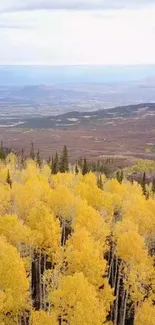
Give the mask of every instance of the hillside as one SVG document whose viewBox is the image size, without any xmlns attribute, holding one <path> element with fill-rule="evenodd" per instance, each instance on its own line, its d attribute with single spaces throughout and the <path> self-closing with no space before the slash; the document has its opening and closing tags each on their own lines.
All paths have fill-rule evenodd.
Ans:
<svg viewBox="0 0 155 325">
<path fill-rule="evenodd" d="M 100 177 L 100 189 L 96 174 L 90 173 L 83 176 L 80 172 L 76 173 L 72 165 L 72 171 L 51 175 L 51 169 L 45 162 L 38 167 L 37 162 L 30 160 L 21 162 L 20 158 L 11 153 L 4 162 L 0 161 L 0 188 L 1 192 L 0 209 L 1 216 L 0 221 L 0 307 L 0 318 L 2 324 L 59 325 L 65 323 L 71 325 L 80 324 L 95 325 L 126 325 L 153 325 L 155 315 L 154 300 L 155 290 L 154 283 L 155 275 L 154 258 L 155 208 L 154 189 L 147 200 L 143 194 L 141 186 L 135 182 L 131 183 L 125 180 L 121 184 L 115 179 L 108 180 L 103 173 Z"/>
</svg>

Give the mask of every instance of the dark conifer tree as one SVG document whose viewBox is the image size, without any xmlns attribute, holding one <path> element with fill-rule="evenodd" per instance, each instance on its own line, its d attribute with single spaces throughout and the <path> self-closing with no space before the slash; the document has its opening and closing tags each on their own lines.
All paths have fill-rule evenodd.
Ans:
<svg viewBox="0 0 155 325">
<path fill-rule="evenodd" d="M 143 192 L 143 193 L 146 197 L 147 194 L 146 187 L 146 174 L 144 171 L 141 184 Z"/>
<path fill-rule="evenodd" d="M 96 169 L 99 173 L 100 171 L 100 161 L 98 159 Z"/>
<path fill-rule="evenodd" d="M 59 159 L 57 151 L 54 158 L 52 156 L 51 170 L 52 174 L 57 174 L 59 171 Z"/>
<path fill-rule="evenodd" d="M 152 191 L 155 195 L 155 178 L 154 176 L 152 183 Z"/>
<path fill-rule="evenodd" d="M 12 188 L 12 182 L 10 174 L 10 171 L 8 169 L 7 174 L 6 183 L 9 184 L 10 188 Z"/>
<path fill-rule="evenodd" d="M 21 162 L 22 168 L 24 165 L 25 160 L 24 153 L 24 149 L 22 148 L 21 158 Z"/>
<path fill-rule="evenodd" d="M 121 177 L 119 169 L 116 173 L 116 178 L 119 183 L 121 183 Z"/>
<path fill-rule="evenodd" d="M 98 188 L 103 189 L 103 184 L 102 177 L 103 176 L 99 175 L 97 180 L 97 184 Z"/>
<path fill-rule="evenodd" d="M 33 141 L 31 143 L 30 158 L 33 160 L 35 160 L 35 153 Z"/>
<path fill-rule="evenodd" d="M 97 166 L 95 162 L 92 162 L 91 166 L 91 170 L 92 172 L 96 172 L 97 168 Z"/>
<path fill-rule="evenodd" d="M 60 172 L 63 173 L 68 172 L 69 170 L 69 166 L 68 155 L 68 151 L 66 145 L 65 145 L 63 149 L 63 151 L 62 155 L 60 159 Z"/>
<path fill-rule="evenodd" d="M 121 170 L 120 175 L 120 182 L 121 184 L 124 178 L 124 175 L 123 170 Z"/>
<path fill-rule="evenodd" d="M 75 167 L 75 174 L 78 175 L 79 171 L 77 164 Z"/>
<path fill-rule="evenodd" d="M 3 151 L 4 150 L 3 145 L 3 141 L 1 141 L 1 145 L 0 150 Z"/>
<path fill-rule="evenodd" d="M 82 169 L 83 165 L 83 159 L 81 157 L 78 161 L 77 165 Z"/>
<path fill-rule="evenodd" d="M 85 157 L 82 171 L 82 175 L 84 175 L 88 173 L 89 171 L 89 170 L 86 158 Z"/>
<path fill-rule="evenodd" d="M 51 158 L 50 155 L 47 161 L 47 163 L 50 167 L 51 163 Z M 52 158 L 53 158 L 53 157 L 52 156 Z"/>
<path fill-rule="evenodd" d="M 3 141 L 1 141 L 0 152 L 0 159 L 5 160 L 6 158 L 6 153 L 3 146 Z"/>
<path fill-rule="evenodd" d="M 41 165 L 41 161 L 39 149 L 38 148 L 36 160 L 37 164 L 39 167 L 40 169 Z"/>
</svg>

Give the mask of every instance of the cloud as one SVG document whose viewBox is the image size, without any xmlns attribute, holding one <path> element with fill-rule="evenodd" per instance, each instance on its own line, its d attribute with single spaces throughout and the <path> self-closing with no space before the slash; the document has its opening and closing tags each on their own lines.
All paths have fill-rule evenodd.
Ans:
<svg viewBox="0 0 155 325">
<path fill-rule="evenodd" d="M 43 1 L 26 0 L 22 1 L 5 0 L 3 3 L 3 13 L 0 14 L 0 42 L 1 46 L 0 57 L 0 64 L 46 64 L 59 65 L 63 64 L 67 65 L 74 64 L 141 64 L 155 63 L 155 46 L 154 42 L 155 36 L 155 6 L 138 9 L 134 8 L 123 8 L 123 4 L 127 4 L 127 0 L 121 1 L 102 0 L 102 9 L 104 4 L 107 4 L 107 8 L 111 6 L 111 10 L 99 10 L 89 11 L 90 7 L 86 7 L 88 0 L 85 0 L 85 7 L 82 6 L 82 0 L 81 1 L 81 6 L 77 6 L 80 0 L 72 0 L 72 4 L 69 7 L 69 1 L 64 0 L 63 2 L 59 0 Z M 41 10 L 46 8 L 73 9 L 73 2 L 80 10 Z M 112 3 L 122 4 L 121 10 L 112 9 Z M 130 0 L 130 4 L 146 4 L 146 1 Z M 96 9 L 97 0 L 92 1 L 88 2 L 95 4 L 92 8 Z M 2 1 L 0 0 L 0 9 L 2 12 Z M 4 12 L 4 6 L 7 8 L 8 12 Z M 40 8 L 40 10 L 29 10 L 31 8 L 36 9 Z M 147 0 L 147 4 L 152 2 Z M 18 10 L 22 7 L 22 11 Z"/>
<path fill-rule="evenodd" d="M 16 23 L 8 22 L 3 22 L 5 23 L 1 22 L 3 23 L 0 22 L 0 27 L 1 31 L 3 29 L 31 29 L 35 28 L 35 25 L 31 23 L 31 24 Z"/>
<path fill-rule="evenodd" d="M 0 6 L 0 13 L 7 12 L 21 11 L 30 10 L 94 10 L 115 9 L 132 8 L 149 6 L 154 4 L 154 0 L 23 0 L 25 1 L 17 0 L 4 0 L 6 1 L 1 1 Z"/>
<path fill-rule="evenodd" d="M 1 46 L 0 57 L 0 64 L 50 64 L 54 65 L 87 64 L 137 64 L 144 63 L 146 64 L 155 62 L 155 47 L 154 42 L 155 36 L 154 25 L 155 9 L 134 10 L 109 11 L 113 16 L 109 19 L 99 19 L 96 15 L 86 11 L 38 11 L 22 12 L 7 14 L 3 14 L 3 24 L 15 24 L 27 26 L 33 22 L 35 26 L 32 30 L 26 29 L 2 28 L 0 35 L 0 42 Z"/>
</svg>

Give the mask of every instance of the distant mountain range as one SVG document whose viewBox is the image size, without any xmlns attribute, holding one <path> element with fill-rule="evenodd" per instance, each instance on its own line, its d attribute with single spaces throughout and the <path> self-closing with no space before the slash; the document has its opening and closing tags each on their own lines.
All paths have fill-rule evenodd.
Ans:
<svg viewBox="0 0 155 325">
<path fill-rule="evenodd" d="M 34 85 L 43 84 L 50 85 L 48 84 L 67 83 L 77 83 L 81 82 L 88 83 L 105 83 L 103 84 L 138 82 L 142 80 L 147 80 L 148 83 L 150 79 L 155 78 L 155 65 L 137 65 L 125 66 L 121 65 L 101 66 L 36 66 L 10 66 L 4 66 L 0 65 L 0 85 L 12 86 L 19 85 Z"/>
</svg>

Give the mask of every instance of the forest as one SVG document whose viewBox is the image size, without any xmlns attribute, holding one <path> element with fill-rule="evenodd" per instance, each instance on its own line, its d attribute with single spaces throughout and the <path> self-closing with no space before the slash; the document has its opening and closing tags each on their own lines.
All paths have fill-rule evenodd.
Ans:
<svg viewBox="0 0 155 325">
<path fill-rule="evenodd" d="M 90 170 L 85 159 L 83 166 L 69 164 L 65 147 L 58 165 L 58 155 L 47 162 L 40 159 L 39 153 L 35 154 L 32 145 L 30 157 L 25 158 L 23 153 L 20 157 L 14 153 L 2 154 L 0 162 L 0 325 L 155 325 L 155 183 L 151 184 L 148 192 L 143 173 L 142 184 L 126 178 L 122 172 L 117 172 L 115 177 L 107 177 L 102 170 Z"/>
</svg>

